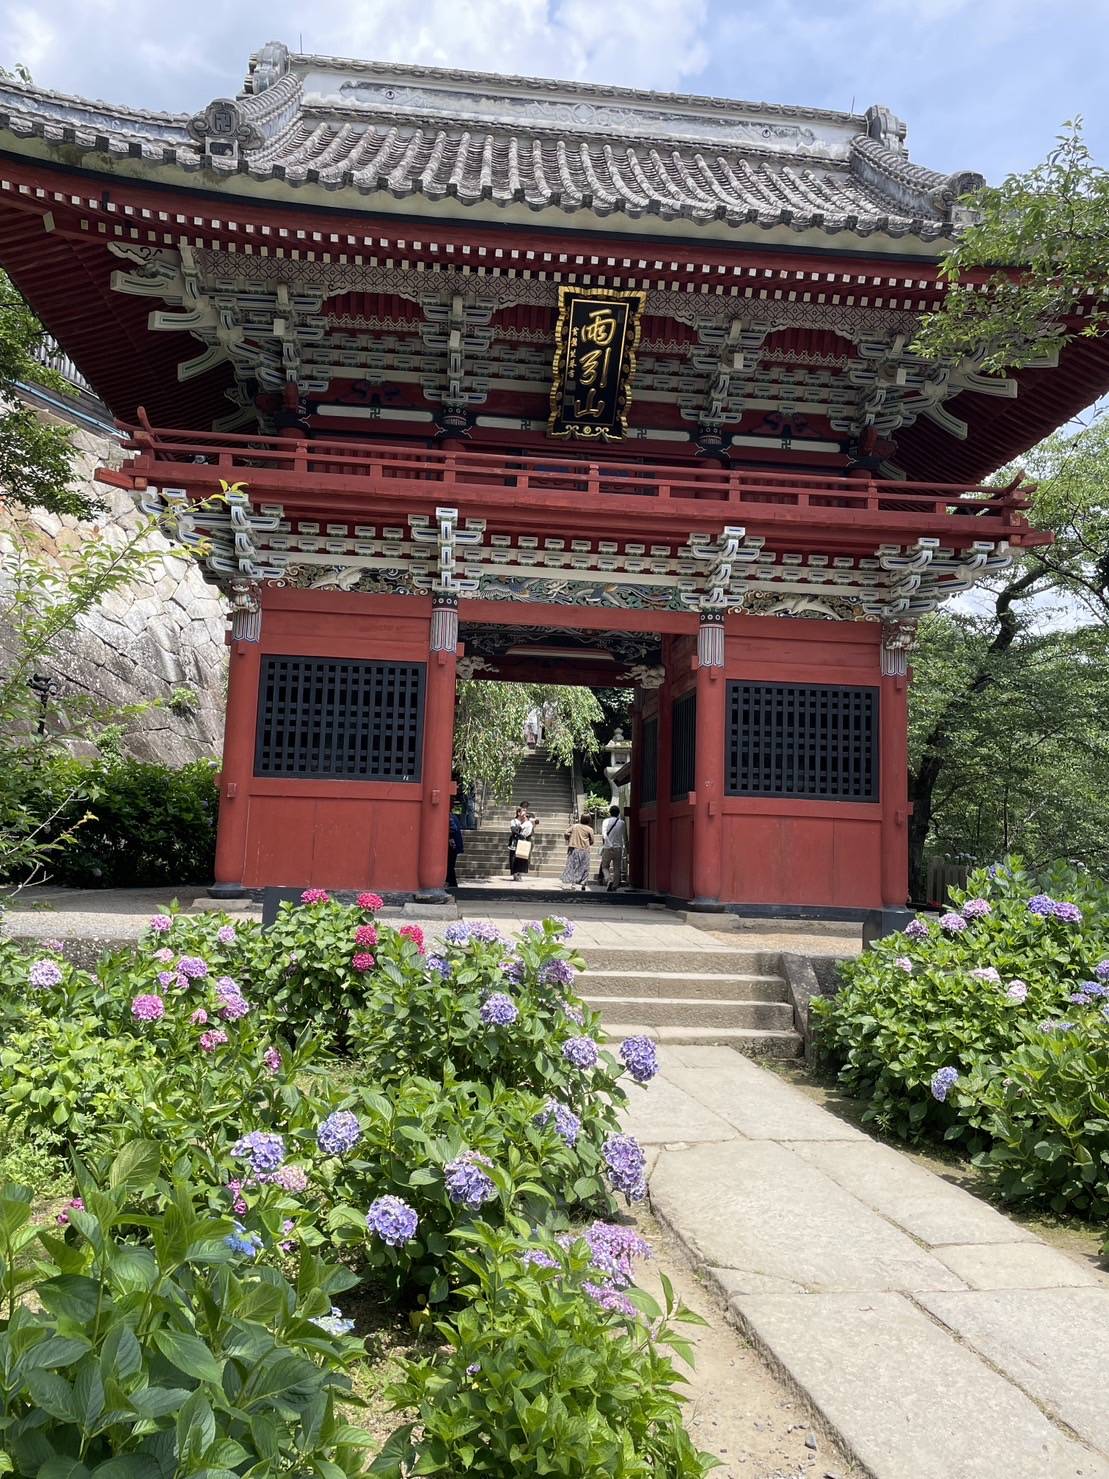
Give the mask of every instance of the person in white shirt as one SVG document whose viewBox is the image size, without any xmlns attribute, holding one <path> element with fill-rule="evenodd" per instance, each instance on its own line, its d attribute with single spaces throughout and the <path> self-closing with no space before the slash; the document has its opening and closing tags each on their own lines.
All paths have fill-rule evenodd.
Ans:
<svg viewBox="0 0 1109 1479">
<path fill-rule="evenodd" d="M 627 837 L 626 825 L 617 805 L 612 805 L 609 810 L 609 814 L 602 824 L 602 842 L 601 873 L 609 891 L 613 891 L 620 887 L 622 880 L 624 851 Z"/>
</svg>

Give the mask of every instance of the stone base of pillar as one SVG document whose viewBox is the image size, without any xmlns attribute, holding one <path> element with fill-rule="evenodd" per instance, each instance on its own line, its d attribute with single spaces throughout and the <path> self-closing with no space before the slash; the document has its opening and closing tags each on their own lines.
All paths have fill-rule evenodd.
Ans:
<svg viewBox="0 0 1109 1479">
<path fill-rule="evenodd" d="M 686 908 L 691 912 L 722 913 L 727 911 L 728 905 L 718 899 L 695 897 L 687 903 Z"/>
<path fill-rule="evenodd" d="M 883 908 L 868 911 L 863 919 L 862 938 L 864 949 L 880 939 L 903 930 L 916 917 L 914 911 L 902 908 Z"/>
<path fill-rule="evenodd" d="M 215 883 L 208 887 L 207 892 L 208 896 L 215 899 L 233 899 L 249 897 L 251 890 L 238 883 L 223 882 Z"/>
</svg>

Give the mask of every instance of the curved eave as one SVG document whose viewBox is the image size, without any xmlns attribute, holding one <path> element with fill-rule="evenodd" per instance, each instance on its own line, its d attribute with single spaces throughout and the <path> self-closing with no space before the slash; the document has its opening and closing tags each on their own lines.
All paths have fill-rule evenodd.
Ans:
<svg viewBox="0 0 1109 1479">
<path fill-rule="evenodd" d="M 621 207 L 605 210 L 587 202 L 571 201 L 546 206 L 492 196 L 466 198 L 450 193 L 427 195 L 417 189 L 331 187 L 312 180 L 251 173 L 248 164 L 236 169 L 188 168 L 175 160 L 158 162 L 150 157 L 109 152 L 74 143 L 60 144 L 0 127 L 0 155 L 72 170 L 109 182 L 120 179 L 199 195 L 215 195 L 259 205 L 310 207 L 332 212 L 401 216 L 407 219 L 581 232 L 706 242 L 859 255 L 875 255 L 936 261 L 946 249 L 955 228 L 951 224 L 928 221 L 924 236 L 913 229 L 916 223 L 880 215 L 851 227 L 790 211 L 717 214 L 659 209 L 636 211 Z"/>
</svg>

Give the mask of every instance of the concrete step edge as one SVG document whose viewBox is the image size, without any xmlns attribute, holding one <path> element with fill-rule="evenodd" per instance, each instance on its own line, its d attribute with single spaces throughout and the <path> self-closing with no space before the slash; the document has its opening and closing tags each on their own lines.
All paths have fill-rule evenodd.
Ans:
<svg viewBox="0 0 1109 1479">
<path fill-rule="evenodd" d="M 638 980 L 647 977 L 653 980 L 666 981 L 700 982 L 704 981 L 761 984 L 787 986 L 783 977 L 771 974 L 734 972 L 705 972 L 665 971 L 647 967 L 624 970 L 600 968 L 594 969 L 587 964 L 587 968 L 578 978 L 583 982 L 588 982 L 590 978 L 603 978 L 607 980 Z"/>
</svg>

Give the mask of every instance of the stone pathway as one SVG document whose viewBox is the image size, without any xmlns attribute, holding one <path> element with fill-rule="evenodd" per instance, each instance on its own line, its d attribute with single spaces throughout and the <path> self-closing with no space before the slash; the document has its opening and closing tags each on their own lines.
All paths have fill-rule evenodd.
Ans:
<svg viewBox="0 0 1109 1479">
<path fill-rule="evenodd" d="M 990 1206 L 834 1116 L 782 1079 L 724 1047 L 663 1047 L 661 1074 L 633 1101 L 627 1126 L 649 1149 L 651 1203 L 723 1296 L 739 1329 L 807 1398 L 855 1459 L 877 1479 L 1109 1479 L 1109 1405 L 1104 1392 L 1109 1363 L 1109 1276 L 1049 1246 Z"/>
</svg>

